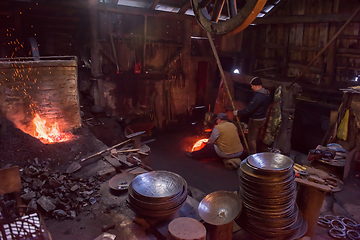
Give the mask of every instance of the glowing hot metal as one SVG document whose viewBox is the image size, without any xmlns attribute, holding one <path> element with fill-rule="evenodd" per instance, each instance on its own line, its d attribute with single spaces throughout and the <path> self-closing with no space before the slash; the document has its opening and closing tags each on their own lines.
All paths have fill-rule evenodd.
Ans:
<svg viewBox="0 0 360 240">
<path fill-rule="evenodd" d="M 208 139 L 201 139 L 197 141 L 193 146 L 191 152 L 196 151 L 201 149 L 205 146 L 208 141 Z"/>
</svg>

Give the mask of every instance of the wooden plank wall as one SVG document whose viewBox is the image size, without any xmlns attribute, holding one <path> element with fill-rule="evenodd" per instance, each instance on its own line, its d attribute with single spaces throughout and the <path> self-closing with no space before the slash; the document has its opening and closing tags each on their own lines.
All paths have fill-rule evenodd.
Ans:
<svg viewBox="0 0 360 240">
<path fill-rule="evenodd" d="M 342 1 L 336 0 L 283 0 L 278 7 L 274 8 L 274 12 L 264 17 L 264 21 L 256 26 L 245 29 L 244 34 L 252 34 L 252 31 L 256 30 L 255 47 L 253 51 L 255 58 L 253 74 L 269 78 L 273 78 L 279 80 L 290 81 L 297 77 L 303 70 L 327 44 L 343 25 L 347 18 L 343 18 L 339 21 L 337 17 L 340 13 L 349 18 L 360 5 L 357 1 L 346 0 Z M 354 79 L 360 74 L 360 44 L 359 40 L 360 16 L 357 16 L 344 30 L 340 35 L 312 65 L 304 75 L 305 81 L 319 85 L 323 84 L 328 85 L 332 85 L 335 83 L 354 83 Z M 299 21 L 289 21 L 295 16 L 315 16 L 313 22 L 311 19 L 303 22 Z M 266 24 L 266 17 L 269 19 L 279 18 L 285 20 L 274 23 Z M 331 21 L 319 21 L 320 17 L 330 17 Z M 250 44 L 243 43 L 243 47 L 251 48 Z"/>
</svg>

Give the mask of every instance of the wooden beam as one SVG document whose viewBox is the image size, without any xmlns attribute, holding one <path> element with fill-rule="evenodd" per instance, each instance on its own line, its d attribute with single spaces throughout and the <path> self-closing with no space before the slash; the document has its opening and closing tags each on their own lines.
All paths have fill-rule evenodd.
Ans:
<svg viewBox="0 0 360 240">
<path fill-rule="evenodd" d="M 341 35 L 337 38 L 340 39 L 350 39 L 359 40 L 360 38 L 360 36 L 358 35 Z"/>
<path fill-rule="evenodd" d="M 288 47 L 285 45 L 269 43 L 264 44 L 266 45 L 261 46 L 265 48 L 266 48 L 282 50 L 289 50 L 306 51 L 319 51 L 323 48 L 318 47 L 304 46 L 291 46 L 289 45 Z"/>
<path fill-rule="evenodd" d="M 182 5 L 184 6 L 181 6 L 180 11 L 179 9 L 178 14 L 183 14 L 189 9 L 191 5 L 190 0 L 189 0 L 185 2 L 186 3 Z"/>
<path fill-rule="evenodd" d="M 186 21 L 186 20 L 195 22 L 196 20 L 194 16 L 190 16 L 182 14 L 177 14 L 169 12 L 160 11 L 149 9 L 138 8 L 134 7 L 122 6 L 111 6 L 111 7 L 108 5 L 103 3 L 99 3 L 94 9 L 98 10 L 99 11 L 105 11 L 105 7 L 108 12 L 127 14 L 139 15 L 146 16 L 150 16 L 164 18 L 173 19 L 182 21 Z"/>
<path fill-rule="evenodd" d="M 340 53 L 355 54 L 360 54 L 360 49 L 348 48 L 337 48 L 336 51 L 336 53 Z"/>
<path fill-rule="evenodd" d="M 356 54 L 357 53 L 337 53 L 334 55 L 342 57 L 355 58 L 360 58 L 360 53 Z"/>
<path fill-rule="evenodd" d="M 351 16 L 351 14 L 341 13 L 338 13 L 334 14 L 312 15 L 285 16 L 283 17 L 270 17 L 256 18 L 253 23 L 256 24 L 287 24 L 308 23 L 319 23 L 340 22 L 346 22 Z M 354 21 L 360 21 L 360 16 L 354 17 Z"/>
<path fill-rule="evenodd" d="M 78 23 L 80 20 L 80 16 L 74 17 L 72 16 L 60 17 L 52 15 L 48 15 L 42 14 L 44 15 L 36 14 L 25 14 L 27 15 L 25 16 L 30 18 L 32 22 L 38 21 L 42 21 L 42 22 L 46 21 L 47 22 L 52 21 L 56 21 L 60 22 L 64 24 L 71 24 Z"/>
</svg>

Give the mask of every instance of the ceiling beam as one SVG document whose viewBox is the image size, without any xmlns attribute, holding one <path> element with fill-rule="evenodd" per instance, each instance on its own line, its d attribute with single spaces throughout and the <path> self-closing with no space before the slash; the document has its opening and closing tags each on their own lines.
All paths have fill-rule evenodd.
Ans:
<svg viewBox="0 0 360 240">
<path fill-rule="evenodd" d="M 184 6 L 181 6 L 180 11 L 179 9 L 178 14 L 183 14 L 189 9 L 191 5 L 190 0 L 189 0 L 185 2 L 186 3 L 182 5 Z"/>
<path fill-rule="evenodd" d="M 351 14 L 339 13 L 334 14 L 312 15 L 285 16 L 283 17 L 268 17 L 256 18 L 253 23 L 256 24 L 289 24 L 310 23 L 319 23 L 340 22 L 346 22 L 351 16 Z M 360 16 L 358 16 L 354 18 L 354 22 L 359 21 L 360 21 Z"/>
<path fill-rule="evenodd" d="M 196 21 L 195 17 L 193 16 L 186 15 L 182 14 L 178 14 L 169 12 L 160 11 L 149 9 L 140 8 L 125 6 L 114 6 L 108 7 L 108 5 L 101 3 L 100 3 L 94 8 L 99 11 L 104 11 L 116 13 L 128 14 L 137 15 L 148 16 L 164 18 L 179 20 L 184 21 Z"/>
</svg>

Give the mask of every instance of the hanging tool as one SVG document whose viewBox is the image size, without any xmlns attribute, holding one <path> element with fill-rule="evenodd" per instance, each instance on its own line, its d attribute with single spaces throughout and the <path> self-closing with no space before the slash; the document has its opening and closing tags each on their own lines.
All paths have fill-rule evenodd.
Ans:
<svg viewBox="0 0 360 240">
<path fill-rule="evenodd" d="M 226 81 L 225 76 L 220 60 L 217 52 L 213 41 L 211 36 L 209 32 L 207 32 L 207 36 L 208 38 L 212 49 L 221 74 L 222 80 L 222 81 L 225 85 L 229 98 L 230 101 L 232 105 L 233 110 L 235 110 L 235 106 L 229 89 Z M 248 152 L 249 154 L 249 149 L 248 144 L 246 139 L 238 116 L 236 115 L 235 115 L 237 122 L 239 126 L 240 131 L 244 141 L 246 149 Z"/>
</svg>

